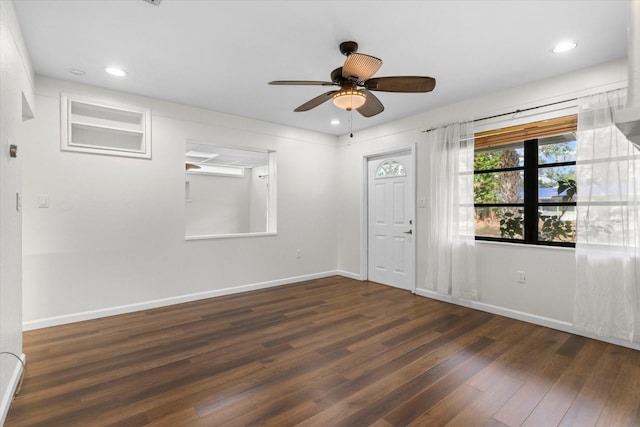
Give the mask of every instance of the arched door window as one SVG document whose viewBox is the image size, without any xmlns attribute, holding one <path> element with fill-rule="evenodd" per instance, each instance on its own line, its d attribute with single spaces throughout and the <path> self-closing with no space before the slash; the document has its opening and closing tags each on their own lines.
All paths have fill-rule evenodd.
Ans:
<svg viewBox="0 0 640 427">
<path fill-rule="evenodd" d="M 386 160 L 379 165 L 376 171 L 375 177 L 376 179 L 383 178 L 399 177 L 406 176 L 406 169 L 402 164 L 395 160 Z"/>
</svg>

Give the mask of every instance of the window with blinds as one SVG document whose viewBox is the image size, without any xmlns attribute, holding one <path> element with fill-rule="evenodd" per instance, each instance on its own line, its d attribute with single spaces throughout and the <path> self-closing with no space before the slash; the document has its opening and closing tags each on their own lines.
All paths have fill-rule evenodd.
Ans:
<svg viewBox="0 0 640 427">
<path fill-rule="evenodd" d="M 559 118 L 478 133 L 475 137 L 474 183 L 475 230 L 477 239 L 564 246 L 575 246 L 576 202 L 575 136 L 577 116 L 569 116 Z"/>
</svg>

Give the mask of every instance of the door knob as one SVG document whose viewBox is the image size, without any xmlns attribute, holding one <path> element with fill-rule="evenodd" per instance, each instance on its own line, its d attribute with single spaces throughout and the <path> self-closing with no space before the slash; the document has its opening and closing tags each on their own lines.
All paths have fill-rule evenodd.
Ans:
<svg viewBox="0 0 640 427">
<path fill-rule="evenodd" d="M 404 232 L 404 234 L 407 234 L 412 235 L 413 233 L 412 234 L 412 229 L 409 230 Z"/>
</svg>

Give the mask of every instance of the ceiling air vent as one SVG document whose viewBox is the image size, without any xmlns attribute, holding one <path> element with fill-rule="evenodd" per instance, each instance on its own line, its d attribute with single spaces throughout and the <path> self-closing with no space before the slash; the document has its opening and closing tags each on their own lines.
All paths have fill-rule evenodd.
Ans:
<svg viewBox="0 0 640 427">
<path fill-rule="evenodd" d="M 159 5 L 161 1 L 162 0 L 142 0 L 144 1 L 151 4 L 158 6 L 159 6 Z"/>
</svg>

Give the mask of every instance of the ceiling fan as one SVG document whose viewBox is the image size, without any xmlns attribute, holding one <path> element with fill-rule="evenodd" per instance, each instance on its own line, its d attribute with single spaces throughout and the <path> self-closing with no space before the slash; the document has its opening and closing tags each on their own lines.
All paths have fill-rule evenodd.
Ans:
<svg viewBox="0 0 640 427">
<path fill-rule="evenodd" d="M 307 111 L 318 106 L 332 98 L 336 106 L 348 111 L 355 110 L 365 117 L 371 117 L 382 112 L 385 108 L 380 101 L 371 91 L 412 93 L 429 92 L 435 88 L 436 81 L 433 77 L 413 76 L 396 76 L 372 78 L 382 65 L 381 59 L 366 54 L 356 53 L 359 45 L 353 41 L 346 41 L 340 44 L 340 52 L 347 57 L 343 66 L 331 71 L 331 81 L 315 81 L 281 80 L 268 82 L 272 85 L 300 85 L 339 86 L 340 89 L 328 91 L 310 100 L 296 108 L 295 112 Z"/>
</svg>

